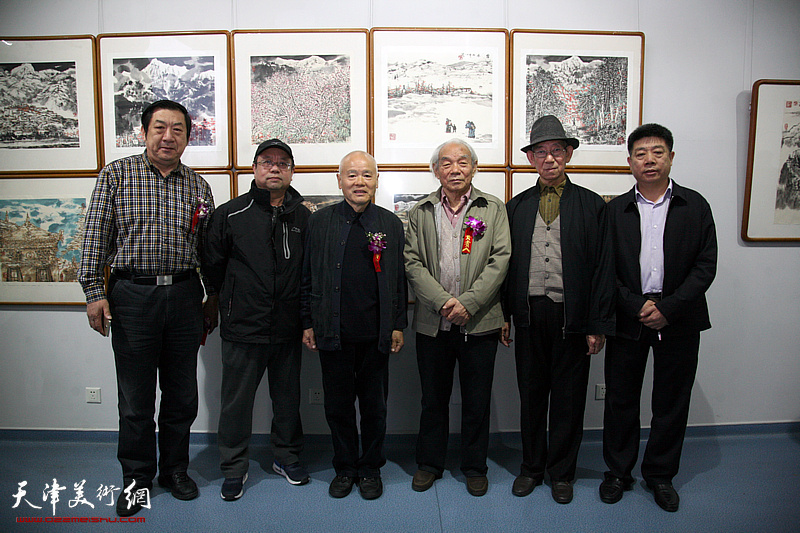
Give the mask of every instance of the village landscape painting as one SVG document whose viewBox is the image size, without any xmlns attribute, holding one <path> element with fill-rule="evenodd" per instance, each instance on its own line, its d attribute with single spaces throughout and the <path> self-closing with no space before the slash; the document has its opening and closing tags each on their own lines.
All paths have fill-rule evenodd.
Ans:
<svg viewBox="0 0 800 533">
<path fill-rule="evenodd" d="M 0 148 L 22 149 L 35 148 L 67 148 L 80 146 L 76 68 L 75 61 L 61 62 L 34 62 L 0 63 Z"/>
<path fill-rule="evenodd" d="M 493 92 L 494 80 L 493 68 L 495 60 L 491 52 L 455 47 L 387 47 L 386 54 L 387 115 L 389 143 L 440 143 L 449 137 L 457 137 L 477 143 L 491 143 L 493 138 Z"/>
</svg>

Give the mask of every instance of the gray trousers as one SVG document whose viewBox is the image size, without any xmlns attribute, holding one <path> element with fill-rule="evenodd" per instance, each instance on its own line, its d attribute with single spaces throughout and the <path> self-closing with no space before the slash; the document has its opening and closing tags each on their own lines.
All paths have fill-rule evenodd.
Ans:
<svg viewBox="0 0 800 533">
<path fill-rule="evenodd" d="M 300 392 L 301 343 L 269 344 L 257 344 L 230 342 L 222 339 L 222 356 L 223 370 L 221 390 L 221 410 L 218 431 L 218 441 L 221 458 L 221 470 L 226 478 L 243 476 L 249 469 L 249 446 L 251 438 L 254 401 L 257 390 L 265 371 L 268 370 L 268 382 L 273 414 L 270 440 L 275 460 L 284 465 L 296 463 L 303 448 L 304 440 L 299 410 Z"/>
</svg>

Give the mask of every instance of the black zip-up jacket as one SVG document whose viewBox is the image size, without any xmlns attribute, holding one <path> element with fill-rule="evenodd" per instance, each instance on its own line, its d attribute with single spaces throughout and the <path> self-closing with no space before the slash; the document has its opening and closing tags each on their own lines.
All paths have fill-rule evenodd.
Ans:
<svg viewBox="0 0 800 533">
<path fill-rule="evenodd" d="M 715 277 L 717 261 L 717 243 L 715 225 L 709 203 L 698 193 L 672 181 L 672 193 L 664 229 L 664 264 L 662 298 L 656 305 L 669 324 L 660 331 L 665 335 L 678 335 L 693 334 L 711 327 L 705 294 Z M 613 234 L 618 291 L 617 308 L 617 336 L 638 340 L 644 326 L 639 322 L 638 313 L 646 300 L 642 293 L 639 256 L 641 244 L 640 215 L 636 203 L 635 188 L 609 202 L 608 208 Z"/>
<path fill-rule="evenodd" d="M 249 343 L 275 343 L 298 342 L 302 339 L 302 324 L 300 310 L 300 290 L 305 232 L 310 211 L 302 204 L 303 198 L 292 186 L 288 189 L 282 206 L 274 208 L 270 205 L 270 194 L 268 190 L 258 189 L 253 180 L 250 191 L 220 206 L 212 215 L 204 251 L 204 263 L 206 279 L 219 293 L 219 307 L 221 322 L 220 335 L 227 341 Z"/>
<path fill-rule="evenodd" d="M 565 333 L 578 333 L 586 335 L 613 335 L 615 331 L 615 314 L 616 292 L 611 236 L 605 203 L 599 195 L 585 188 L 574 184 L 568 178 L 559 205 L 565 316 Z M 503 292 L 504 313 L 507 319 L 513 316 L 516 327 L 527 327 L 530 323 L 528 299 L 529 271 L 532 235 L 539 209 L 540 189 L 538 183 L 532 187 L 512 198 L 506 206 L 511 230 L 512 254 Z"/>
<path fill-rule="evenodd" d="M 340 350 L 341 292 L 340 287 L 345 245 L 352 226 L 347 223 L 343 201 L 315 212 L 309 222 L 303 273 L 302 306 L 304 329 L 313 327 L 318 349 L 328 351 Z M 379 294 L 379 319 L 378 348 L 381 353 L 390 353 L 392 331 L 404 329 L 407 325 L 407 295 L 403 255 L 404 235 L 402 223 L 393 213 L 372 203 L 362 214 L 360 221 L 367 232 L 380 232 L 386 235 L 386 249 L 382 252 L 380 261 L 381 272 L 377 274 Z"/>
</svg>

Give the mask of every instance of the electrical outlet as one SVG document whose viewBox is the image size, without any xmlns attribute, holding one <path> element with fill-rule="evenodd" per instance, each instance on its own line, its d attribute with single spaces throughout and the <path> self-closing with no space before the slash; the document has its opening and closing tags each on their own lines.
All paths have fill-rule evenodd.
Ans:
<svg viewBox="0 0 800 533">
<path fill-rule="evenodd" d="M 309 389 L 309 404 L 318 405 L 322 405 L 324 402 L 324 394 L 323 389 Z"/>
<path fill-rule="evenodd" d="M 604 384 L 596 384 L 595 389 L 595 399 L 598 400 L 604 400 L 606 395 L 606 385 Z"/>
<path fill-rule="evenodd" d="M 86 403 L 101 403 L 101 388 L 97 387 L 86 387 L 85 391 Z"/>
</svg>

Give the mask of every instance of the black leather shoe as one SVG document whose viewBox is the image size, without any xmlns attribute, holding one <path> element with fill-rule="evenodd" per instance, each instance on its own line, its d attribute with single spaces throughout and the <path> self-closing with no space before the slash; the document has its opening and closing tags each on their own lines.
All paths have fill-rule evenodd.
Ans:
<svg viewBox="0 0 800 533">
<path fill-rule="evenodd" d="M 420 469 L 418 469 L 412 480 L 412 490 L 419 492 L 423 492 L 431 488 L 438 476 L 436 474 Z"/>
<path fill-rule="evenodd" d="M 116 505 L 116 512 L 119 517 L 128 517 L 137 514 L 143 507 L 143 503 L 149 503 L 149 497 L 146 498 L 141 495 L 136 493 L 144 488 L 150 490 L 151 486 L 145 486 L 137 483 L 126 493 L 124 492 L 119 495 Z M 123 480 L 123 491 L 131 485 L 132 481 Z"/>
<path fill-rule="evenodd" d="M 474 477 L 467 477 L 467 490 L 471 495 L 479 497 L 485 495 L 488 490 L 488 480 L 486 476 L 476 476 Z"/>
<path fill-rule="evenodd" d="M 195 498 L 199 495 L 199 491 L 195 482 L 189 477 L 185 471 L 181 471 L 166 475 L 159 475 L 158 480 L 159 485 L 172 493 L 174 497 L 180 500 L 191 500 Z"/>
<path fill-rule="evenodd" d="M 541 484 L 543 480 L 522 475 L 517 476 L 512 485 L 512 494 L 519 497 L 524 497 L 528 495 L 533 491 L 535 487 Z"/>
<path fill-rule="evenodd" d="M 335 498 L 342 498 L 348 495 L 351 491 L 352 487 L 355 482 L 355 478 L 347 476 L 341 476 L 337 475 L 330 484 L 329 491 L 329 495 Z"/>
<path fill-rule="evenodd" d="M 551 491 L 554 501 L 561 504 L 567 504 L 571 502 L 573 498 L 573 488 L 570 482 L 566 481 L 553 481 L 552 484 Z"/>
<path fill-rule="evenodd" d="M 652 484 L 648 483 L 648 487 L 653 491 L 655 501 L 663 510 L 670 512 L 676 512 L 679 507 L 679 497 L 672 484 L 670 483 L 656 483 Z"/>
<path fill-rule="evenodd" d="M 361 496 L 366 500 L 371 500 L 379 498 L 382 494 L 383 490 L 382 481 L 378 475 L 377 477 L 364 477 L 360 478 L 358 483 Z"/>
<path fill-rule="evenodd" d="M 633 487 L 633 482 L 626 483 L 621 479 L 606 473 L 605 479 L 601 484 L 599 488 L 600 497 L 603 502 L 609 504 L 613 504 L 621 500 L 624 491 L 631 491 Z"/>
</svg>

